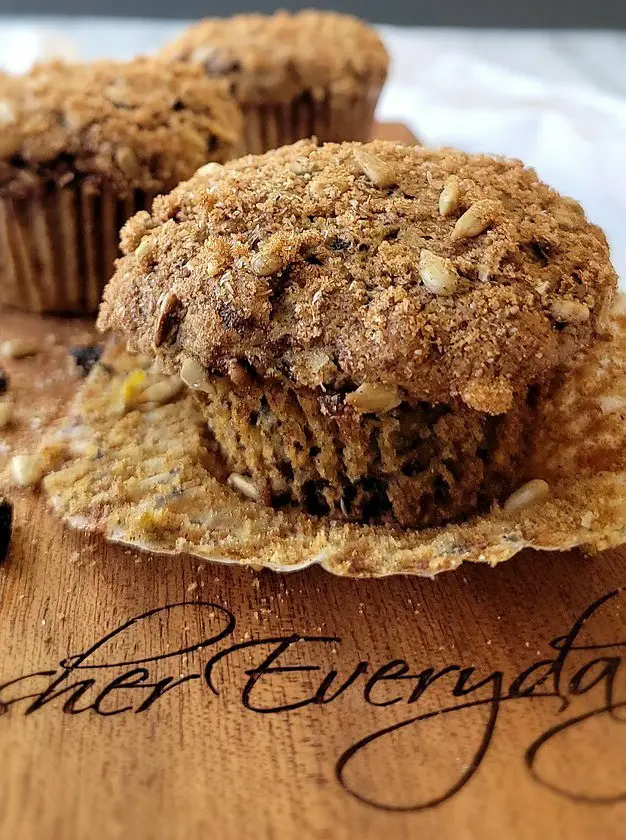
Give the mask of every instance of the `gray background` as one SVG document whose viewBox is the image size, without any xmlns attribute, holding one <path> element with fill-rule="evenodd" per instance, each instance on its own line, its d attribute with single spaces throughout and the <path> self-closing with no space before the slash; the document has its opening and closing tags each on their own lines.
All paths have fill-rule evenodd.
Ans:
<svg viewBox="0 0 626 840">
<path fill-rule="evenodd" d="M 342 0 L 310 0 L 300 3 L 290 3 L 277 1 L 280 7 L 293 9 L 313 6 L 353 13 L 375 22 L 420 25 L 510 27 L 607 28 L 626 29 L 626 0 Z M 224 0 L 0 0 L 0 13 L 23 14 L 27 13 L 88 15 L 93 14 L 150 17 L 194 18 L 211 15 L 227 15 L 242 11 L 270 11 L 278 4 L 269 0 L 236 0 L 225 5 Z"/>
</svg>

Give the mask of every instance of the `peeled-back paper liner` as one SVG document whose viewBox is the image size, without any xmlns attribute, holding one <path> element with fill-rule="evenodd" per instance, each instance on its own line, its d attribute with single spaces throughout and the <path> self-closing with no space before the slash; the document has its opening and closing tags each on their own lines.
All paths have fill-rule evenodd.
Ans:
<svg viewBox="0 0 626 840">
<path fill-rule="evenodd" d="M 543 550 L 566 550 L 578 546 L 592 552 L 626 543 L 626 296 L 619 297 L 611 337 L 599 342 L 587 355 L 574 359 L 570 370 L 564 372 L 536 422 L 535 449 L 529 464 L 529 477 L 545 479 L 551 486 L 551 497 L 525 509 L 507 512 L 498 507 L 465 522 L 420 531 L 328 521 L 293 510 L 275 511 L 243 497 L 226 483 L 226 475 L 193 400 L 176 377 L 165 378 L 150 366 L 150 360 L 125 353 L 119 345 L 111 344 L 83 385 L 67 418 L 43 444 L 41 456 L 62 466 L 47 475 L 42 484 L 55 510 L 73 527 L 103 533 L 109 540 L 160 553 L 184 553 L 220 562 L 250 564 L 286 572 L 317 564 L 338 575 L 367 577 L 402 573 L 430 576 L 468 562 L 498 564 L 527 547 Z M 157 404 L 172 394 L 170 402 Z"/>
<path fill-rule="evenodd" d="M 38 312 L 92 313 L 96 311 L 105 285 L 113 271 L 114 261 L 118 255 L 119 229 L 127 219 L 137 211 L 150 206 L 154 194 L 138 191 L 122 198 L 115 195 L 110 188 L 95 189 L 86 183 L 54 189 L 49 193 L 18 198 L 0 198 L 0 303 L 21 309 Z"/>
</svg>

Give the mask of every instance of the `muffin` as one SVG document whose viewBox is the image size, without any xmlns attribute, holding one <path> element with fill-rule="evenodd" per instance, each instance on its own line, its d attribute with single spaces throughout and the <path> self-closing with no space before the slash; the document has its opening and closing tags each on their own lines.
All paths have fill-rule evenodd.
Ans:
<svg viewBox="0 0 626 840">
<path fill-rule="evenodd" d="M 370 136 L 375 106 L 387 74 L 388 55 L 376 32 L 362 21 L 347 15 L 312 10 L 293 13 L 283 11 L 270 15 L 241 15 L 226 19 L 207 19 L 194 25 L 161 52 L 164 58 L 200 62 L 211 77 L 227 78 L 243 110 L 246 149 L 248 153 L 256 154 L 314 135 L 321 141 L 367 140 Z"/>
<path fill-rule="evenodd" d="M 57 61 L 39 65 L 22 77 L 0 77 L 0 302 L 31 311 L 86 313 L 95 311 L 118 252 L 119 228 L 136 211 L 150 207 L 154 195 L 168 191 L 207 161 L 224 161 L 238 154 L 241 137 L 241 113 L 224 85 L 208 79 L 199 67 L 141 59 L 126 63 L 101 62 L 87 65 L 72 65 Z"/>
<path fill-rule="evenodd" d="M 123 256 L 104 294 L 98 326 L 122 334 L 131 349 L 154 356 L 165 371 L 178 372 L 193 391 L 232 474 L 232 485 L 263 504 L 300 506 L 311 514 L 418 528 L 458 520 L 500 501 L 526 480 L 525 467 L 537 412 L 566 358 L 597 341 L 604 329 L 617 281 L 602 231 L 588 222 L 577 202 L 560 196 L 518 161 L 382 142 L 317 145 L 305 142 L 201 172 L 128 222 L 122 233 Z"/>
</svg>

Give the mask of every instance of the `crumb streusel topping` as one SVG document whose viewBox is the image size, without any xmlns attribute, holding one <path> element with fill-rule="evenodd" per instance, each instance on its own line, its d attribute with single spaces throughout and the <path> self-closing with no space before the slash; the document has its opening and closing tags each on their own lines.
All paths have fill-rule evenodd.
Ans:
<svg viewBox="0 0 626 840">
<path fill-rule="evenodd" d="M 102 61 L 91 64 L 72 64 L 56 61 L 39 64 L 24 76 L 0 76 L 0 193 L 20 194 L 41 186 L 42 182 L 68 183 L 76 177 L 89 177 L 96 184 L 103 178 L 119 193 L 124 194 L 136 189 L 161 191 L 170 189 L 209 160 L 224 161 L 237 154 L 242 131 L 240 111 L 223 84 L 207 78 L 200 68 L 189 64 L 137 59 L 127 63 Z"/>
<path fill-rule="evenodd" d="M 287 102 L 305 92 L 323 100 L 329 93 L 334 98 L 352 98 L 356 92 L 361 94 L 372 86 L 381 87 L 387 75 L 388 55 L 377 33 L 362 21 L 348 15 L 313 10 L 294 13 L 279 11 L 272 15 L 249 14 L 223 19 L 206 19 L 192 26 L 160 53 L 165 58 L 200 62 L 210 75 L 228 78 L 239 100 L 245 102 Z"/>
<path fill-rule="evenodd" d="M 131 347 L 158 357 L 166 369 L 177 370 L 190 358 L 212 371 L 229 375 L 237 362 L 265 377 L 287 378 L 296 385 L 346 394 L 364 386 L 369 398 L 397 389 L 397 400 L 445 402 L 458 396 L 475 410 L 495 414 L 505 412 L 530 383 L 541 379 L 603 330 L 617 282 L 602 230 L 587 221 L 578 203 L 560 196 L 518 161 L 382 142 L 316 145 L 308 140 L 256 157 L 246 157 L 223 166 L 210 164 L 168 195 L 157 199 L 151 214 L 142 211 L 126 224 L 121 238 L 124 255 L 104 296 L 98 326 L 125 334 Z"/>
</svg>

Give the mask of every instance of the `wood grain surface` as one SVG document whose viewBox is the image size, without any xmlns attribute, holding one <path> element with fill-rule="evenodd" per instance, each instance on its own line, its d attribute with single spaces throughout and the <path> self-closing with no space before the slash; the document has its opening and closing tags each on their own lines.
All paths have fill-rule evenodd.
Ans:
<svg viewBox="0 0 626 840">
<path fill-rule="evenodd" d="M 364 581 L 337 579 L 317 568 L 289 576 L 138 553 L 62 527 L 36 492 L 9 490 L 16 514 L 12 544 L 0 573 L 0 839 L 25 840 L 252 838 L 438 838 L 442 840 L 513 838 L 622 839 L 626 832 L 626 673 L 621 663 L 626 647 L 625 551 L 615 551 L 587 559 L 579 554 L 523 554 L 495 569 L 473 566 L 429 580 L 404 578 Z M 14 425 L 0 432 L 1 460 L 33 445 L 74 391 L 77 381 L 68 362 L 66 345 L 90 342 L 90 324 L 5 313 L 0 316 L 0 339 L 37 335 L 43 351 L 32 358 L 4 361 L 16 410 Z"/>
</svg>

